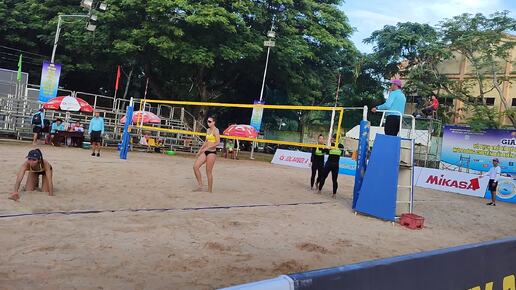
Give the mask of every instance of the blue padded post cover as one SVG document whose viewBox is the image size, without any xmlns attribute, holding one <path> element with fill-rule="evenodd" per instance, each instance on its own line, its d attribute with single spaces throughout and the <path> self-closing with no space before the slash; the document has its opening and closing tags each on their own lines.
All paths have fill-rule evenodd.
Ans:
<svg viewBox="0 0 516 290">
<path fill-rule="evenodd" d="M 357 203 L 355 208 L 357 212 L 373 216 L 384 220 L 395 221 L 397 193 L 399 167 L 401 138 L 396 136 L 390 136 L 381 134 L 377 134 L 375 138 L 374 144 L 364 177 L 364 179 L 359 193 Z"/>
</svg>

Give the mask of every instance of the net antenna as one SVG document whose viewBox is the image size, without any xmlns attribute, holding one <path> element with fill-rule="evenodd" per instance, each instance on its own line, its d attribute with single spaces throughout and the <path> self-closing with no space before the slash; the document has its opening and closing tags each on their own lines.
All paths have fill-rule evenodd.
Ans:
<svg viewBox="0 0 516 290">
<path fill-rule="evenodd" d="M 337 90 L 336 88 L 335 101 L 334 106 L 332 111 L 331 120 L 328 138 L 327 141 L 327 146 L 330 147 L 331 147 L 331 140 L 333 132 L 333 130 L 335 115 L 337 107 L 338 100 L 340 87 L 341 77 L 341 75 L 339 71 L 338 77 Z M 339 141 L 339 136 L 337 136 L 336 139 L 335 144 L 336 142 L 335 146 L 337 146 L 337 142 Z M 339 124 L 340 126 L 340 121 Z"/>
</svg>

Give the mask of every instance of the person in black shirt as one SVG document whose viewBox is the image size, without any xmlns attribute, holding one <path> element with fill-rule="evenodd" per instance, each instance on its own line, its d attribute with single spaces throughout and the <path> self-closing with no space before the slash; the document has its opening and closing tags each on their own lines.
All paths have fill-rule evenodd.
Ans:
<svg viewBox="0 0 516 290">
<path fill-rule="evenodd" d="M 336 194 L 338 186 L 337 180 L 339 171 L 339 162 L 340 158 L 344 153 L 344 147 L 342 144 L 338 144 L 335 149 L 335 144 L 336 136 L 334 135 L 332 139 L 332 149 L 328 150 L 328 159 L 326 162 L 324 169 L 324 173 L 319 182 L 319 189 L 318 193 L 320 194 L 323 187 L 326 179 L 331 172 L 332 176 L 333 186 L 333 198 L 336 198 Z"/>
<path fill-rule="evenodd" d="M 319 182 L 323 174 L 324 170 L 324 155 L 327 154 L 326 149 L 322 148 L 312 148 L 311 161 L 311 179 L 310 183 L 311 187 L 312 190 L 314 186 L 314 182 L 316 185 L 316 188 L 318 188 Z M 318 144 L 320 145 L 324 145 L 324 137 L 322 134 L 318 136 Z M 315 183 L 316 179 L 316 174 L 317 176 L 317 182 Z"/>
</svg>

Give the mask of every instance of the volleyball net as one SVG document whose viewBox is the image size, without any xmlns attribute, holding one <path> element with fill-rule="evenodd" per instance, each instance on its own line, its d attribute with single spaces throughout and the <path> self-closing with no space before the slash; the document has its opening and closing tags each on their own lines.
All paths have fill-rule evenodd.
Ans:
<svg viewBox="0 0 516 290">
<path fill-rule="evenodd" d="M 213 114 L 217 116 L 217 126 L 220 131 L 220 137 L 227 139 L 272 144 L 311 148 L 318 147 L 331 147 L 330 142 L 332 135 L 336 136 L 336 145 L 341 137 L 341 131 L 345 110 L 350 108 L 338 107 L 314 106 L 286 105 L 246 104 L 207 102 L 180 101 L 166 100 L 140 99 L 135 106 L 135 110 L 146 111 L 153 111 L 164 106 L 187 108 L 194 110 L 197 106 L 197 110 L 203 109 L 208 111 L 210 116 Z M 247 122 L 241 122 L 241 124 L 248 124 L 253 110 L 262 110 L 262 129 L 265 124 L 265 131 L 271 131 L 270 125 L 272 120 L 277 123 L 278 118 L 280 131 L 283 125 L 287 125 L 284 121 L 299 122 L 300 118 L 306 118 L 310 120 L 308 126 L 315 125 L 312 123 L 317 123 L 317 134 L 312 134 L 315 136 L 322 134 L 325 138 L 324 145 L 317 144 L 316 138 L 309 138 L 311 142 L 304 142 L 303 137 L 299 138 L 302 142 L 298 142 L 290 140 L 280 140 L 282 137 L 272 138 L 253 138 L 223 135 L 224 129 L 230 124 L 234 124 L 239 123 L 231 120 L 231 116 L 238 116 L 240 120 L 247 120 Z M 186 129 L 175 128 L 167 125 L 165 121 L 160 124 L 145 124 L 141 122 L 133 125 L 142 130 L 181 134 L 185 135 L 206 136 L 205 128 L 190 126 Z M 351 108 L 361 110 L 364 108 Z M 281 119 L 283 115 L 286 119 Z M 219 121 L 224 118 L 224 122 Z M 276 126 L 276 131 L 279 131 Z"/>
</svg>

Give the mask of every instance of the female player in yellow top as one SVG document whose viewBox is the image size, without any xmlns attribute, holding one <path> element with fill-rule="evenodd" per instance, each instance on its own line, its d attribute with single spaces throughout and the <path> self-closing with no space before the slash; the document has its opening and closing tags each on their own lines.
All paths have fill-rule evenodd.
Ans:
<svg viewBox="0 0 516 290">
<path fill-rule="evenodd" d="M 202 147 L 199 150 L 197 154 L 197 158 L 193 166 L 194 173 L 198 183 L 198 188 L 194 191 L 202 191 L 203 184 L 201 175 L 200 168 L 206 162 L 206 171 L 208 182 L 208 191 L 211 193 L 213 190 L 213 175 L 212 173 L 216 158 L 216 150 L 217 146 L 220 142 L 220 136 L 218 128 L 216 128 L 215 123 L 215 117 L 209 117 L 207 121 L 208 126 L 206 140 Z"/>
</svg>

